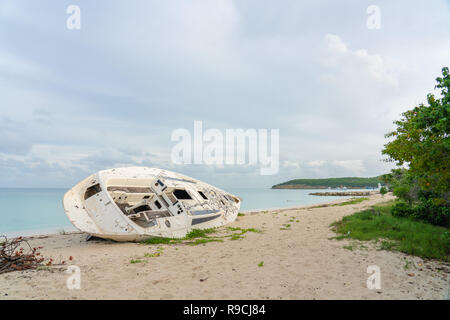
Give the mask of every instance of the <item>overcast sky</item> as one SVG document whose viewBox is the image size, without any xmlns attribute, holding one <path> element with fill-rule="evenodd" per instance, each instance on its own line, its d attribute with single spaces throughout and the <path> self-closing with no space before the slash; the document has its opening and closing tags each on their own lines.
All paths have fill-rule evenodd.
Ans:
<svg viewBox="0 0 450 320">
<path fill-rule="evenodd" d="M 450 66 L 450 1 L 302 1 L 222 0 L 94 1 L 90 0 L 46 1 L 0 0 L 0 187 L 70 187 L 90 174 L 102 169 L 132 165 L 154 166 L 180 172 L 224 188 L 242 186 L 267 186 L 294 178 L 357 176 L 372 176 L 388 172 L 392 166 L 381 161 L 381 149 L 386 141 L 383 135 L 394 128 L 392 122 L 404 111 L 424 101 L 428 92 L 433 92 L 436 78 L 443 66 Z M 276 176 L 260 176 L 259 166 L 237 166 L 173 165 L 170 160 L 171 134 L 177 128 L 193 129 L 193 120 L 202 120 L 204 128 L 280 129 L 280 169 Z M 66 26 L 68 5 L 78 5 L 81 10 L 81 30 L 69 30 Z M 381 29 L 367 29 L 368 5 L 377 5 L 381 11 Z"/>
</svg>

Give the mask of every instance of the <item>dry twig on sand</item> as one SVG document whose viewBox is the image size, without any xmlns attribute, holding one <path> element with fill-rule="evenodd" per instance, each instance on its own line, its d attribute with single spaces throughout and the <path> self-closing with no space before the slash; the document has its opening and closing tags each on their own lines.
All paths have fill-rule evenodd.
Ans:
<svg viewBox="0 0 450 320">
<path fill-rule="evenodd" d="M 18 237 L 13 239 L 9 239 L 5 236 L 0 236 L 0 274 L 13 271 L 17 271 L 31 269 L 36 269 L 44 260 L 44 258 L 40 257 L 39 258 L 40 254 L 37 250 L 43 247 L 32 248 L 28 242 L 21 237 Z"/>
</svg>

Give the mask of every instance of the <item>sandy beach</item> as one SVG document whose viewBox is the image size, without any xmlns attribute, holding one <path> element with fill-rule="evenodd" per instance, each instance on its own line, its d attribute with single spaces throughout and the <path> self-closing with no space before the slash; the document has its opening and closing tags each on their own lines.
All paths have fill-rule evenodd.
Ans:
<svg viewBox="0 0 450 320">
<path fill-rule="evenodd" d="M 354 205 L 319 207 L 308 206 L 292 209 L 252 212 L 240 217 L 229 227 L 242 228 L 256 228 L 263 232 L 246 232 L 241 239 L 224 238 L 223 242 L 210 242 L 198 245 L 178 244 L 165 244 L 151 245 L 97 240 L 86 242 L 86 234 L 76 233 L 34 237 L 29 240 L 32 246 L 42 246 L 41 254 L 56 261 L 65 260 L 67 264 L 36 270 L 12 272 L 0 275 L 0 299 L 449 299 L 449 265 L 434 261 L 428 261 L 401 253 L 377 250 L 376 244 L 363 243 L 365 247 L 354 245 L 353 241 L 330 239 L 337 235 L 330 229 L 330 224 L 371 205 L 392 199 L 392 196 L 371 195 L 369 200 Z M 68 264 L 79 266 L 81 273 L 81 288 L 70 290 L 66 286 Z M 381 272 L 381 289 L 368 289 L 366 283 L 368 277 L 367 266 L 378 265 Z M 230 230 L 223 226 L 217 233 L 224 236 Z M 353 251 L 347 248 L 353 244 Z M 130 263 L 136 259 L 139 263 Z"/>
</svg>

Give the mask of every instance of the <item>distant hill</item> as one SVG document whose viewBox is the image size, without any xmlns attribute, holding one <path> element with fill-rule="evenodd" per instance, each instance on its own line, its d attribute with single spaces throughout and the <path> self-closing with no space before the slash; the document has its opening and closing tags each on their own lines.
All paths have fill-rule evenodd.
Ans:
<svg viewBox="0 0 450 320">
<path fill-rule="evenodd" d="M 292 180 L 272 186 L 272 189 L 321 189 L 332 188 L 345 187 L 349 189 L 355 189 L 369 187 L 377 187 L 379 183 L 383 183 L 380 176 L 375 177 L 371 177 L 367 178 L 359 177 L 328 178 L 324 179 L 296 179 Z"/>
</svg>

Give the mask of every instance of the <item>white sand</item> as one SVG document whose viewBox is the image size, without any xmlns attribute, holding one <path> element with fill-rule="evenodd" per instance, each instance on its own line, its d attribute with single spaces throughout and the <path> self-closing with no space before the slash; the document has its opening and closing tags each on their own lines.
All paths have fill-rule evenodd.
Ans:
<svg viewBox="0 0 450 320">
<path fill-rule="evenodd" d="M 359 204 L 333 207 L 277 210 L 278 214 L 259 212 L 240 217 L 230 226 L 262 229 L 262 233 L 247 232 L 244 239 L 214 242 L 193 246 L 183 244 L 173 245 L 145 245 L 134 243 L 117 243 L 106 241 L 85 242 L 86 234 L 55 235 L 40 239 L 31 239 L 32 246 L 45 246 L 41 251 L 45 256 L 79 266 L 81 271 L 81 290 L 67 290 L 66 279 L 70 276 L 64 272 L 68 266 L 54 267 L 49 270 L 18 271 L 0 275 L 0 299 L 449 299 L 449 265 L 434 261 L 429 261 L 395 252 L 379 251 L 372 245 L 351 251 L 342 247 L 353 242 L 349 240 L 329 240 L 336 235 L 329 227 L 331 223 L 370 205 L 391 199 L 391 196 L 376 195 Z M 369 265 L 378 265 L 381 271 L 381 290 L 369 290 L 365 284 L 369 275 L 366 271 Z M 144 254 L 156 252 L 157 247 L 163 247 L 162 256 L 144 258 Z M 143 259 L 144 263 L 131 264 L 130 259 Z M 281 225 L 291 223 L 289 230 L 280 230 Z M 288 222 L 292 216 L 300 222 Z M 67 261 L 69 256 L 73 256 L 73 261 Z M 257 267 L 262 260 L 265 265 Z"/>
</svg>

